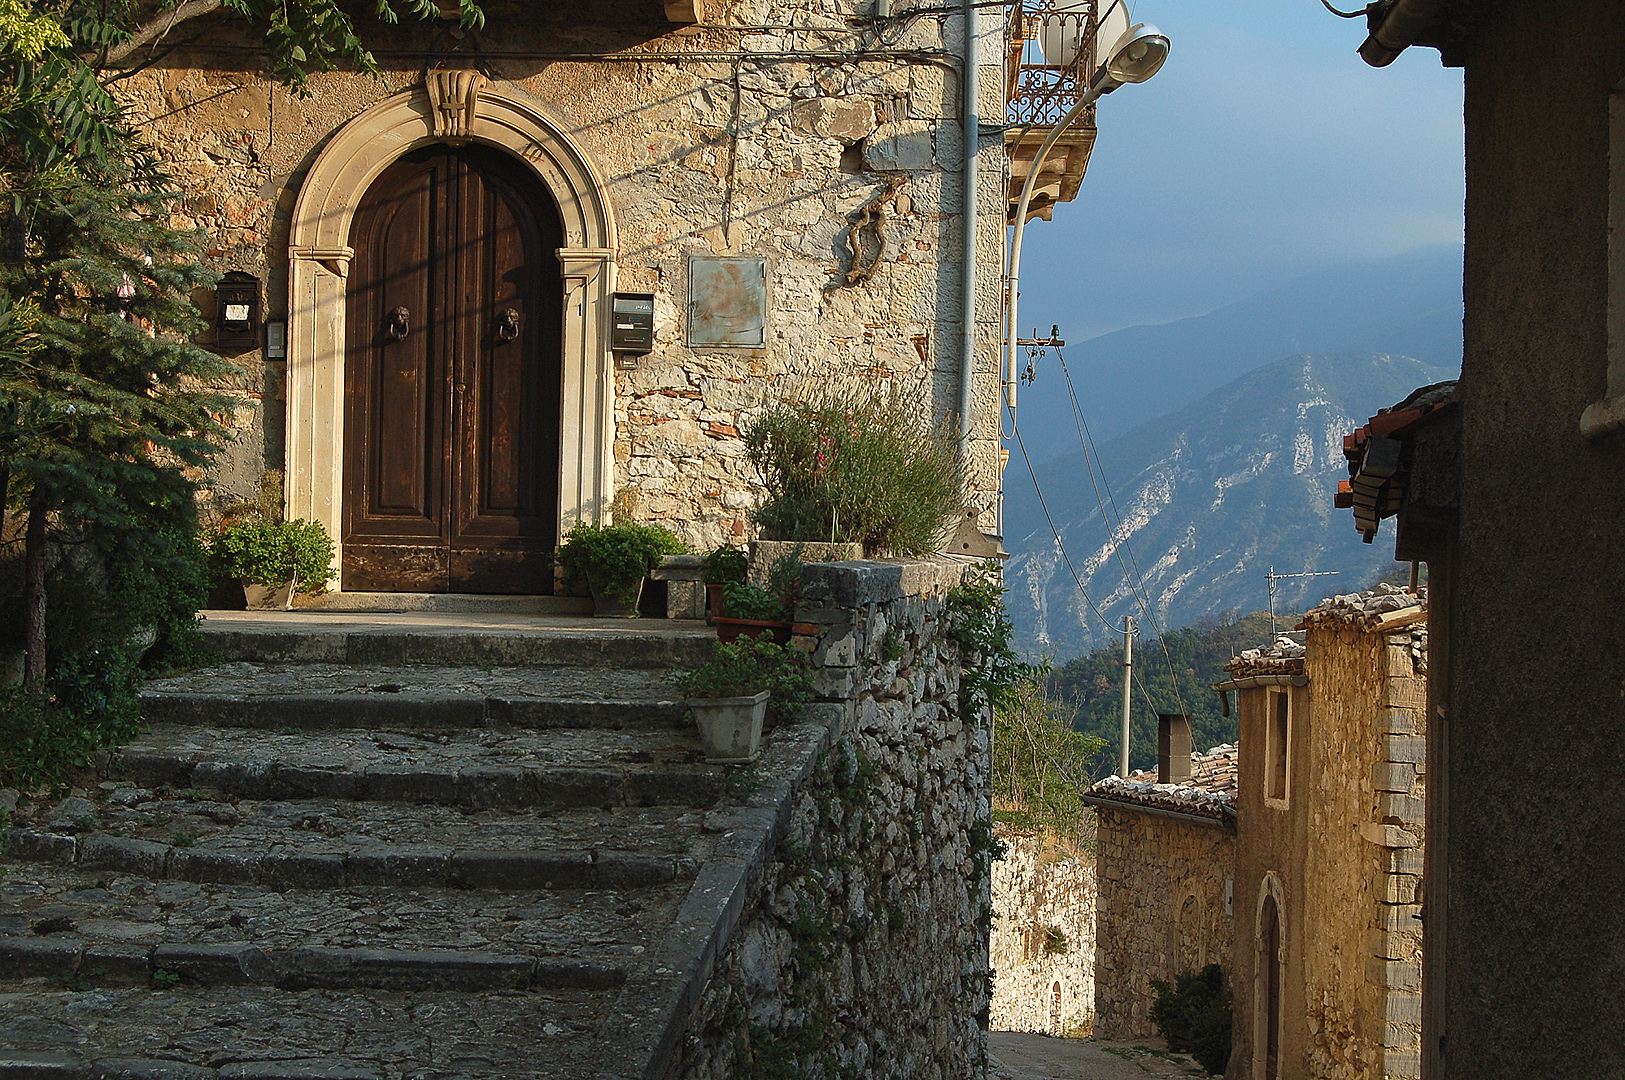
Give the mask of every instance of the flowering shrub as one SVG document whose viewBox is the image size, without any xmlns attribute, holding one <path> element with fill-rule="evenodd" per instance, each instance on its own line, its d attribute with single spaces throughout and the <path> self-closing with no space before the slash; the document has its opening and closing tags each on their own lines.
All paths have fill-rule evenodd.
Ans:
<svg viewBox="0 0 1625 1080">
<path fill-rule="evenodd" d="M 813 401 L 771 405 L 743 434 L 747 452 L 769 491 L 769 498 L 752 515 L 764 539 L 813 542 L 860 542 L 866 549 L 900 555 L 926 554 L 938 548 L 946 522 L 960 505 L 962 466 L 954 436 L 944 423 L 933 423 L 899 394 L 825 392 Z"/>
</svg>

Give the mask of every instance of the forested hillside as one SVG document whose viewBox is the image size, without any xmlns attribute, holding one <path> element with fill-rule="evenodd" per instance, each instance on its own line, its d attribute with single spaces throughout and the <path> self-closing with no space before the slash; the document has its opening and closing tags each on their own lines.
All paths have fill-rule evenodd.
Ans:
<svg viewBox="0 0 1625 1080">
<path fill-rule="evenodd" d="M 1224 678 L 1223 665 L 1243 649 L 1260 647 L 1270 640 L 1270 616 L 1262 611 L 1238 618 L 1234 612 L 1198 621 L 1195 625 L 1170 631 L 1161 643 L 1149 634 L 1136 641 L 1134 670 L 1137 684 L 1131 700 L 1130 753 L 1131 769 L 1156 768 L 1158 712 L 1188 712 L 1192 718 L 1194 751 L 1205 752 L 1214 745 L 1237 741 L 1236 716 L 1222 717 L 1218 697 L 1208 687 Z M 1106 739 L 1106 747 L 1096 758 L 1093 774 L 1096 778 L 1115 772 L 1120 736 L 1122 688 L 1122 649 L 1121 644 L 1088 652 L 1053 671 L 1049 685 L 1054 708 L 1077 732 Z M 1278 618 L 1281 628 L 1290 628 L 1297 620 L 1295 615 Z M 1170 657 L 1175 677 L 1170 679 Z"/>
</svg>

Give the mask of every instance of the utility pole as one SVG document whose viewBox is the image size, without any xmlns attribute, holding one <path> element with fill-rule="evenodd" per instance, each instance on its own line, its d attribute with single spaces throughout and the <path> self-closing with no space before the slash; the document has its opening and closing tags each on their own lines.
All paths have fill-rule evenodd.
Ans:
<svg viewBox="0 0 1625 1080">
<path fill-rule="evenodd" d="M 1126 780 L 1129 775 L 1130 716 L 1132 677 L 1132 645 L 1134 622 L 1132 616 L 1126 616 L 1124 628 L 1124 675 L 1121 730 L 1120 776 Z"/>
<path fill-rule="evenodd" d="M 1339 572 L 1335 571 L 1317 572 L 1307 572 L 1292 574 L 1277 574 L 1271 564 L 1267 575 L 1269 604 L 1269 612 L 1271 620 L 1271 636 L 1270 645 L 1273 645 L 1278 632 L 1277 627 L 1275 603 L 1277 581 L 1293 578 L 1306 578 L 1320 576 L 1336 576 Z"/>
</svg>

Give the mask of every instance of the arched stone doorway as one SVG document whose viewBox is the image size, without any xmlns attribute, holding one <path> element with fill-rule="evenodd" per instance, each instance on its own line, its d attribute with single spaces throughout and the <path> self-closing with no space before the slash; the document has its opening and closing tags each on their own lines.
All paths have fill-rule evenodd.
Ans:
<svg viewBox="0 0 1625 1080">
<path fill-rule="evenodd" d="M 555 252 L 558 272 L 551 285 L 561 320 L 557 334 L 558 419 L 549 438 L 556 440 L 556 503 L 550 510 L 554 542 L 575 520 L 606 516 L 612 495 L 613 382 L 607 345 L 606 316 L 614 283 L 615 228 L 607 193 L 595 170 L 567 133 L 524 93 L 471 72 L 432 72 L 425 84 L 382 100 L 349 122 L 318 155 L 300 189 L 290 233 L 290 278 L 285 476 L 288 515 L 322 522 L 340 542 L 339 561 L 343 567 L 346 423 L 346 356 L 353 225 L 363 197 L 393 164 L 411 152 L 432 144 L 482 147 L 501 154 L 538 185 L 557 209 L 562 241 Z"/>
<path fill-rule="evenodd" d="M 535 593 L 551 591 L 551 552 L 557 537 L 561 296 L 556 252 L 562 239 L 558 212 L 545 189 L 522 164 L 490 146 L 432 143 L 396 159 L 368 189 L 353 220 L 348 281 L 341 584 L 346 591 Z"/>
</svg>

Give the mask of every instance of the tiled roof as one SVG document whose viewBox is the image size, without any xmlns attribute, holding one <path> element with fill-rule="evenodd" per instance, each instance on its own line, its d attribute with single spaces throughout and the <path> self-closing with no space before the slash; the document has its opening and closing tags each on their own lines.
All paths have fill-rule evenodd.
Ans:
<svg viewBox="0 0 1625 1080">
<path fill-rule="evenodd" d="M 1340 481 L 1334 506 L 1353 510 L 1357 529 L 1367 543 L 1372 541 L 1381 519 L 1396 514 L 1403 503 L 1410 470 L 1410 455 L 1406 453 L 1406 441 L 1411 428 L 1431 412 L 1456 406 L 1456 382 L 1451 381 L 1420 388 L 1397 405 L 1382 410 L 1365 425 L 1344 437 L 1344 453 L 1349 462 L 1350 481 Z"/>
<path fill-rule="evenodd" d="M 1134 772 L 1126 779 L 1113 776 L 1099 781 L 1089 789 L 1088 795 L 1096 799 L 1217 819 L 1233 814 L 1238 778 L 1238 748 L 1234 743 L 1213 747 L 1208 753 L 1192 755 L 1192 776 L 1187 782 L 1179 784 L 1158 784 L 1155 770 Z"/>
<path fill-rule="evenodd" d="M 1305 644 L 1301 633 L 1284 633 L 1278 635 L 1271 647 L 1245 650 L 1225 664 L 1223 670 L 1235 678 L 1265 675 L 1302 675 L 1304 671 Z"/>
<path fill-rule="evenodd" d="M 1366 629 L 1385 629 L 1421 621 L 1425 616 L 1427 604 L 1427 589 L 1423 587 L 1415 594 L 1404 588 L 1380 582 L 1374 589 L 1365 592 L 1337 595 L 1325 600 L 1305 614 L 1299 627 L 1326 622 L 1351 623 Z"/>
</svg>

